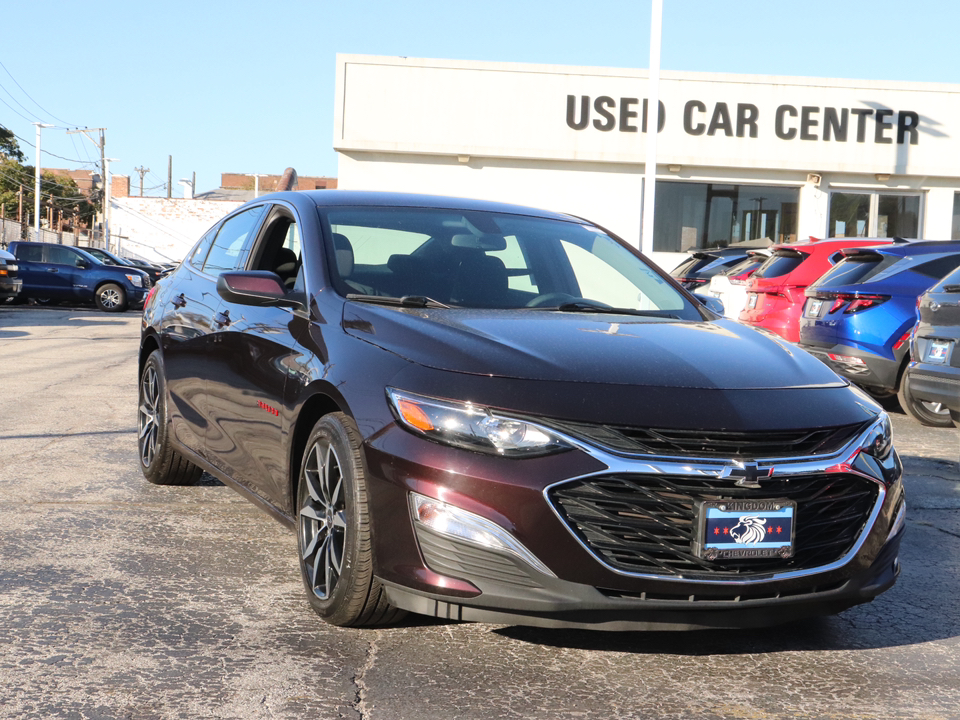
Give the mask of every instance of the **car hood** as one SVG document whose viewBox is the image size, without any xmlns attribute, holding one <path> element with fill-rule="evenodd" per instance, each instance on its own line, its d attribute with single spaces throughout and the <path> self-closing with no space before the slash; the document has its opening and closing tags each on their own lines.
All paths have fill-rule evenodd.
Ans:
<svg viewBox="0 0 960 720">
<path fill-rule="evenodd" d="M 846 383 L 814 357 L 775 337 L 728 320 L 690 322 L 621 315 L 522 310 L 409 309 L 346 302 L 341 325 L 349 334 L 420 365 L 436 369 L 503 378 L 657 387 L 717 389 L 770 389 L 841 386 Z"/>
</svg>

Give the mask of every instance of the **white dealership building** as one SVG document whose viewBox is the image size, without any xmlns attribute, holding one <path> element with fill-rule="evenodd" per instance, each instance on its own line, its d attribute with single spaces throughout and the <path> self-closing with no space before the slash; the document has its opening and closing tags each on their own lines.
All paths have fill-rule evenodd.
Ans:
<svg viewBox="0 0 960 720">
<path fill-rule="evenodd" d="M 339 188 L 374 189 L 478 197 L 579 214 L 619 234 L 669 270 L 691 249 L 768 240 L 782 242 L 836 236 L 960 239 L 960 85 L 697 73 L 660 72 L 661 127 L 657 142 L 656 222 L 652 238 L 641 238 L 648 76 L 641 70 L 338 55 L 334 145 L 339 154 Z"/>
</svg>

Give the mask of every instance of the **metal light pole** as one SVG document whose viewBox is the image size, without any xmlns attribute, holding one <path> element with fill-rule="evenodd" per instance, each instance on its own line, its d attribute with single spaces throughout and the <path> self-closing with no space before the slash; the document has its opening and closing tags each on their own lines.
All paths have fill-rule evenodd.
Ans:
<svg viewBox="0 0 960 720">
<path fill-rule="evenodd" d="M 662 27 L 662 0 L 652 0 L 650 40 L 650 54 L 647 99 L 647 116 L 644 189 L 641 240 L 641 251 L 646 254 L 653 252 L 654 217 L 656 182 L 657 138 L 659 125 L 659 90 L 660 58 Z"/>
<path fill-rule="evenodd" d="M 41 152 L 41 129 L 55 126 L 37 122 L 31 123 L 36 126 L 36 151 L 35 174 L 35 193 L 34 214 L 35 240 L 39 240 L 40 218 Z"/>
<path fill-rule="evenodd" d="M 111 162 L 118 161 L 116 158 L 103 158 L 104 164 L 104 234 L 106 250 L 111 251 L 109 224 L 110 212 L 111 185 L 109 168 Z"/>
</svg>

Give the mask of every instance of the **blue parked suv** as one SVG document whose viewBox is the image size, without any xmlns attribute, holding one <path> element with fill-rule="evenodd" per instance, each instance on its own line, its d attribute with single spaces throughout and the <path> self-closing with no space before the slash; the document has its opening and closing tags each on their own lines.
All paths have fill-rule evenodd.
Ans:
<svg viewBox="0 0 960 720">
<path fill-rule="evenodd" d="M 909 415 L 928 426 L 948 426 L 952 424 L 949 411 L 940 405 L 916 398 L 902 379 L 909 360 L 909 335 L 915 323 L 918 296 L 960 265 L 960 241 L 915 241 L 871 248 L 850 248 L 842 251 L 844 258 L 808 288 L 799 330 L 799 346 L 817 356 L 835 371 L 878 397 L 897 393 L 902 409 Z"/>
<path fill-rule="evenodd" d="M 149 275 L 135 268 L 106 265 L 81 248 L 48 243 L 18 242 L 10 243 L 9 250 L 18 260 L 22 289 L 18 299 L 83 302 L 93 301 L 99 309 L 109 312 L 122 312 L 130 306 L 141 307 L 151 285 Z"/>
</svg>

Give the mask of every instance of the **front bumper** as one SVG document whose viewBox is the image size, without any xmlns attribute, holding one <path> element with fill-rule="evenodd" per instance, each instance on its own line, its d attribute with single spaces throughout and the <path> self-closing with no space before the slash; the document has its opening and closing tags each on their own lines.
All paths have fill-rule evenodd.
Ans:
<svg viewBox="0 0 960 720">
<path fill-rule="evenodd" d="M 0 280 L 0 299 L 14 298 L 19 294 L 22 288 L 22 279 L 10 279 L 8 278 Z"/>
<path fill-rule="evenodd" d="M 762 572 L 732 573 L 631 571 L 616 567 L 564 518 L 551 499 L 551 489 L 576 482 L 606 478 L 615 473 L 710 479 L 716 486 L 725 462 L 625 457 L 582 445 L 564 454 L 520 461 L 460 451 L 423 440 L 395 427 L 372 439 L 365 448 L 373 518 L 376 574 L 394 605 L 414 612 L 457 620 L 616 630 L 758 627 L 814 615 L 831 614 L 872 599 L 893 584 L 899 571 L 897 557 L 902 532 L 894 523 L 903 506 L 900 462 L 893 450 L 884 465 L 857 452 L 860 435 L 828 458 L 760 462 L 763 476 L 785 488 L 794 478 L 824 477 L 824 495 L 834 477 L 857 477 L 873 493 L 851 536 L 852 540 L 836 556 L 814 567 L 766 566 Z M 432 497 L 483 517 L 506 529 L 552 572 L 547 575 L 512 554 L 480 546 L 415 523 L 407 509 L 410 492 Z M 808 511 L 798 504 L 798 518 Z"/>
</svg>

